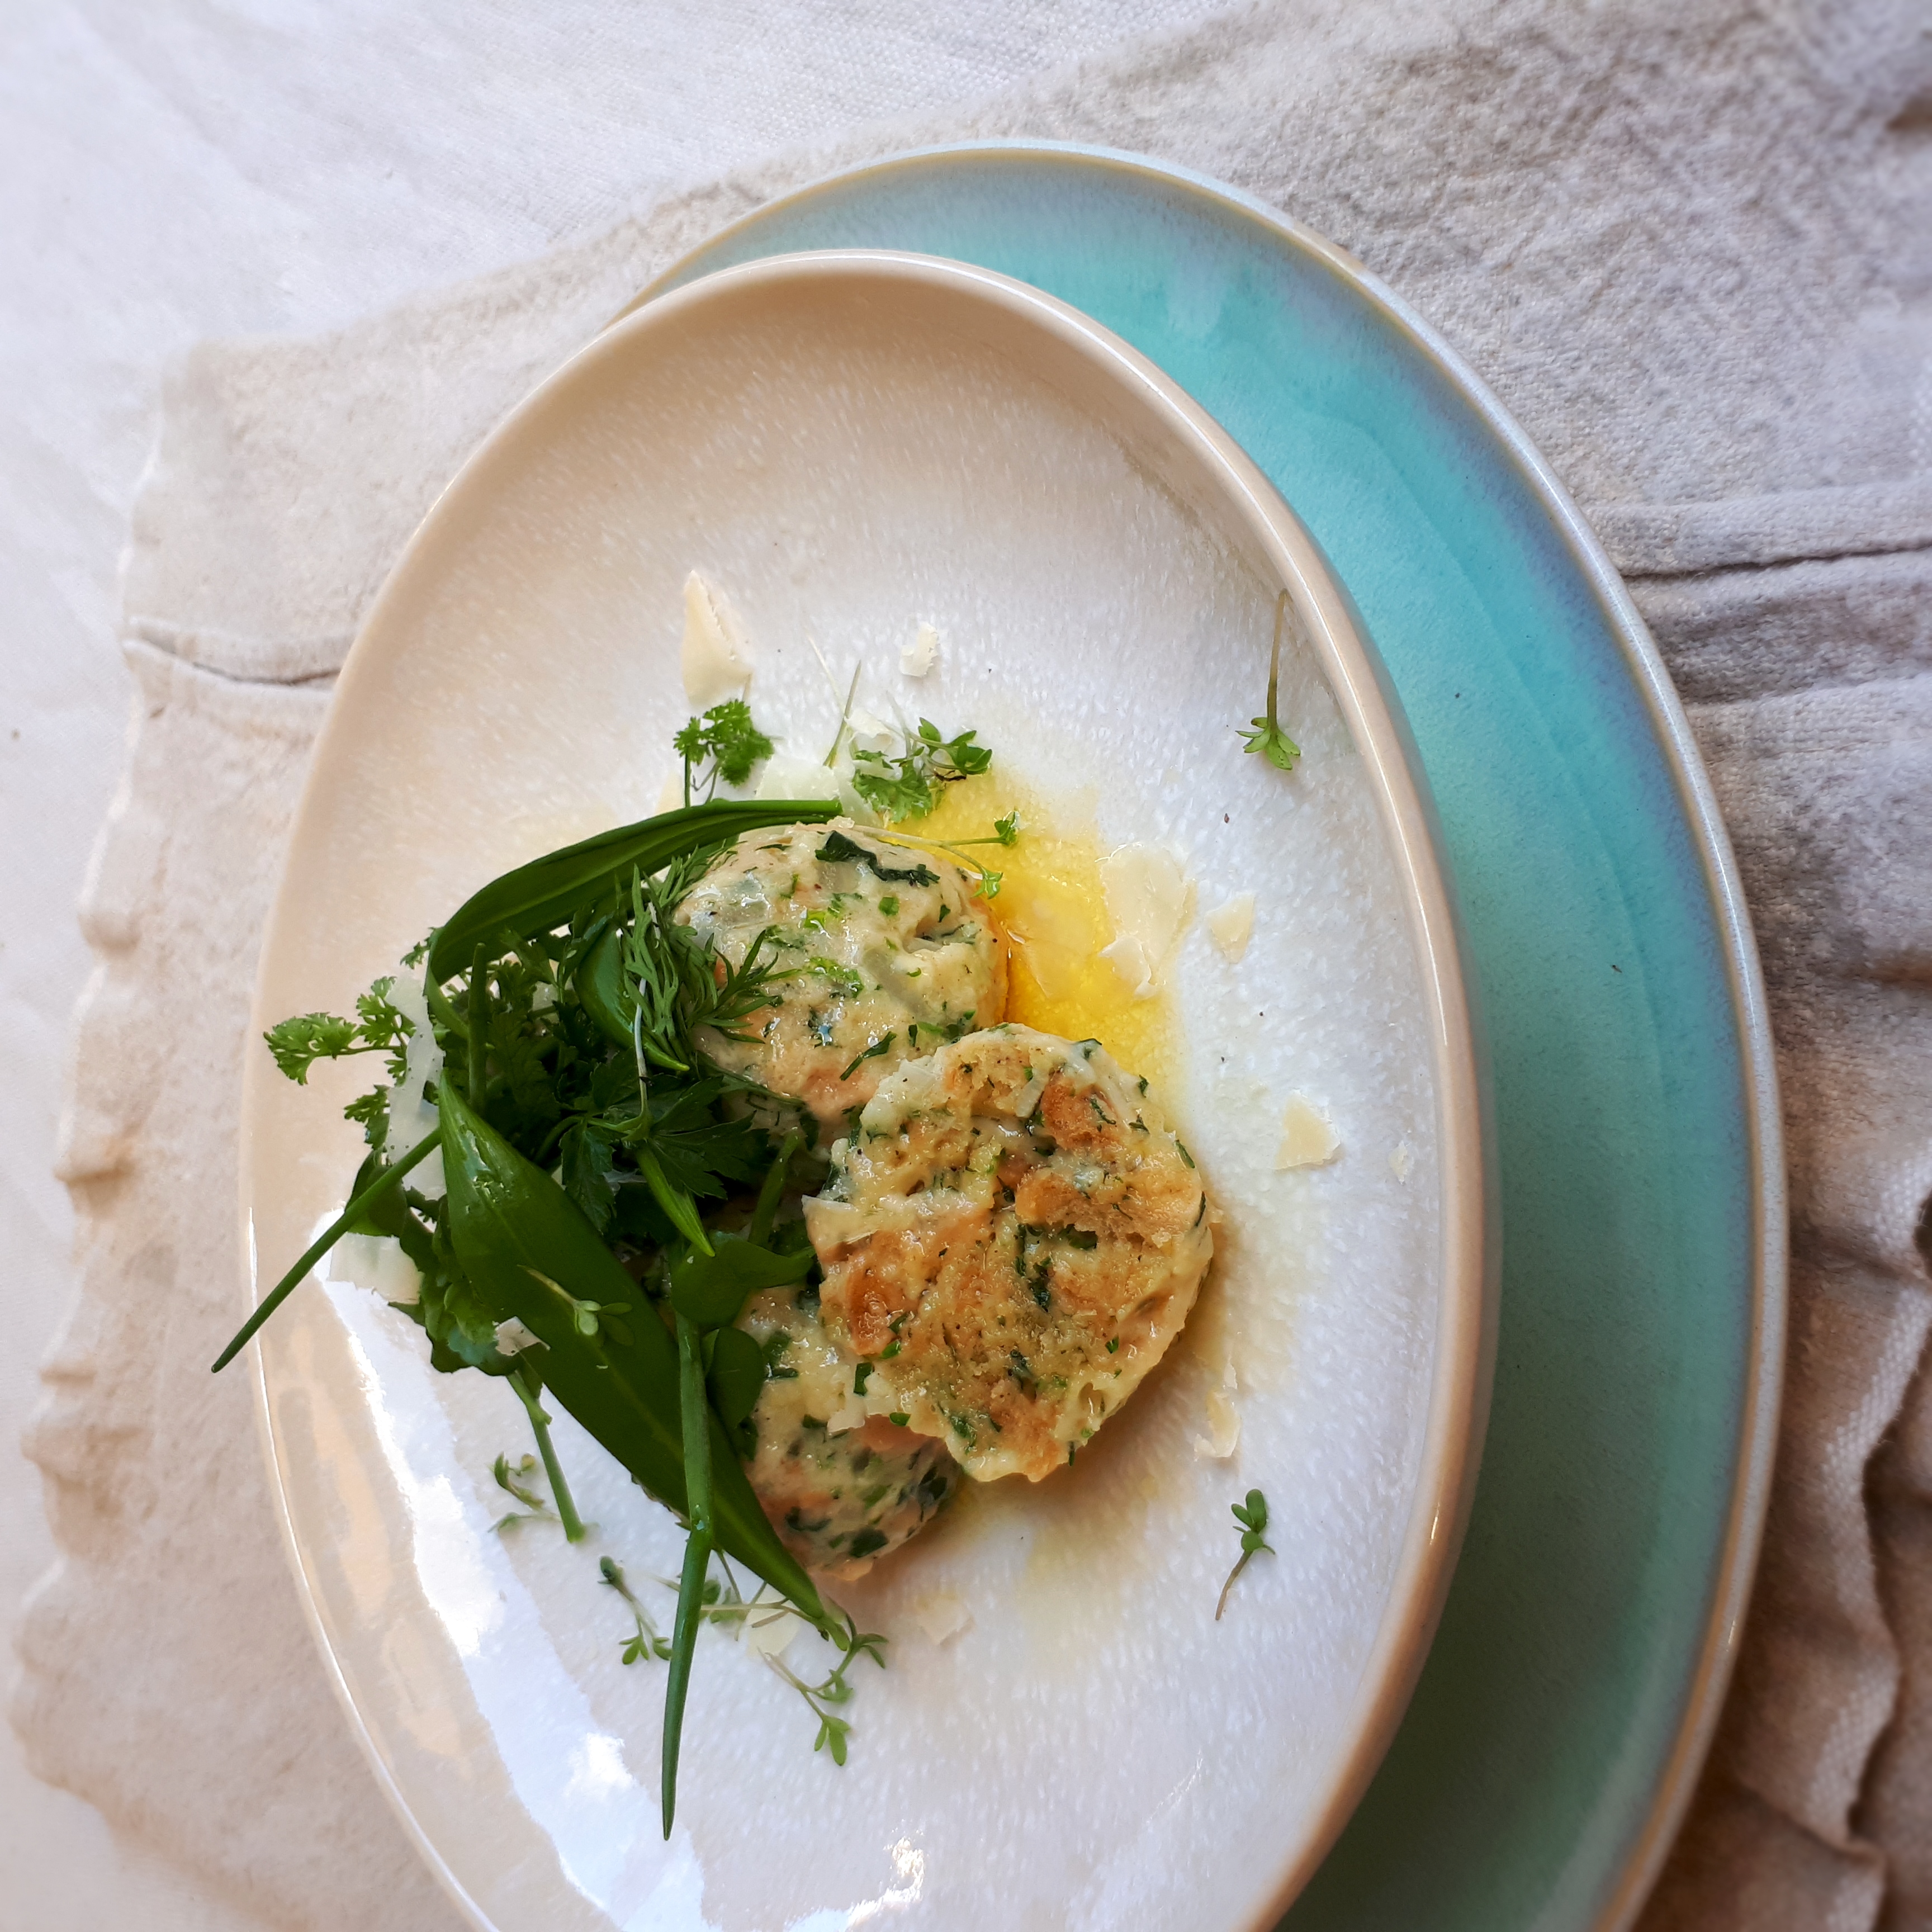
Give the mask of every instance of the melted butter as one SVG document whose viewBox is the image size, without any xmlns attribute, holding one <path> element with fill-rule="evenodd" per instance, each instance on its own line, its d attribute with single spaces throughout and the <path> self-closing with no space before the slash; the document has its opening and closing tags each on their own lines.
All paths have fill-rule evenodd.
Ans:
<svg viewBox="0 0 1932 1932">
<path fill-rule="evenodd" d="M 1195 1460 L 1172 1417 L 1162 1423 L 1156 1413 L 1175 1406 L 1192 1420 L 1201 1370 L 1188 1374 L 1186 1394 L 1173 1388 L 1172 1364 L 1196 1355 L 1195 1328 L 1205 1316 L 1213 1341 L 1220 1345 L 1223 1316 L 1211 1274 L 1202 1298 L 1154 1376 L 1081 1453 L 1076 1465 L 1036 1486 L 1016 1477 L 986 1484 L 964 1482 L 942 1519 L 964 1545 L 1024 1532 L 1028 1551 L 1012 1599 L 1038 1656 L 1055 1668 L 1078 1669 L 1114 1619 L 1124 1615 L 1130 1582 L 1153 1574 L 1158 1561 L 1150 1526 L 1193 1495 Z M 1092 794 L 1048 795 L 1017 782 L 997 766 L 985 775 L 947 787 L 938 811 L 908 830 L 936 841 L 962 841 L 988 836 L 996 819 L 1018 810 L 1022 834 L 1015 847 L 968 846 L 966 854 L 1004 874 L 991 906 L 1010 942 L 1007 1019 L 1072 1040 L 1098 1038 L 1120 1066 L 1148 1078 L 1172 1120 L 1185 1066 L 1185 1035 L 1172 991 L 1138 1000 L 1100 950 L 1112 940 Z"/>
<path fill-rule="evenodd" d="M 1114 937 L 1102 884 L 1100 848 L 1090 794 L 1053 799 L 1018 782 L 996 766 L 986 775 L 949 786 L 938 810 L 911 829 L 939 842 L 988 836 L 995 820 L 1017 809 L 1022 834 L 1014 847 L 971 846 L 967 855 L 1004 874 L 1001 889 L 990 904 L 1010 944 L 1007 1019 L 1070 1040 L 1097 1038 L 1119 1064 L 1169 1095 L 1175 1091 L 1183 1070 L 1182 1036 L 1171 992 L 1137 1000 L 1112 963 L 1097 956 Z"/>
</svg>

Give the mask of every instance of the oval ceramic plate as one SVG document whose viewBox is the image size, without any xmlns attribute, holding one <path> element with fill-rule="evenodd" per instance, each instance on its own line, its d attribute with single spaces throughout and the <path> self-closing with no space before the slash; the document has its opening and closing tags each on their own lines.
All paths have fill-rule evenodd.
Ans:
<svg viewBox="0 0 1932 1932">
<path fill-rule="evenodd" d="M 1348 1831 L 1290 1917 L 1296 1932 L 1568 1932 L 1628 1924 L 1665 1854 L 1714 1726 L 1751 1578 L 1774 1444 L 1784 1317 L 1783 1167 L 1772 1051 L 1756 956 L 1727 844 L 1690 734 L 1652 642 L 1600 546 L 1522 430 L 1428 322 L 1341 250 L 1240 192 L 1140 158 L 1051 146 L 991 143 L 903 157 L 826 181 L 759 211 L 698 250 L 658 286 L 777 251 L 842 246 L 911 248 L 978 262 L 1051 292 L 1118 332 L 1205 406 L 1289 497 L 1349 589 L 1414 733 L 1457 881 L 1494 1067 L 1504 1263 L 1496 1388 L 1480 1488 L 1441 1631 L 1402 1731 Z"/>
<path fill-rule="evenodd" d="M 1487 1386 L 1480 1105 L 1453 922 L 1420 788 L 1346 597 L 1280 497 L 1212 422 L 1148 363 L 1073 310 L 980 269 L 904 256 L 854 254 L 770 261 L 714 276 L 620 322 L 544 385 L 472 458 L 410 544 L 351 655 L 318 752 L 263 958 L 258 1017 L 343 1004 L 484 878 L 538 852 L 655 808 L 685 710 L 675 667 L 683 576 L 696 566 L 726 594 L 752 642 L 755 707 L 802 749 L 829 740 L 838 710 L 812 649 L 866 664 L 874 700 L 977 730 L 1060 827 L 1090 817 L 1102 845 L 1158 839 L 1184 850 L 1202 910 L 1246 889 L 1260 902 L 1252 946 L 1231 964 L 1195 920 L 1170 970 L 1169 1023 L 1142 1046 L 1224 1213 L 1213 1286 L 1168 1361 L 1078 1463 L 1040 1485 L 987 1484 L 842 1598 L 891 1641 L 891 1668 L 861 1676 L 849 1765 L 812 1753 L 813 1719 L 755 1656 L 714 1630 L 700 1640 L 673 1839 L 658 1832 L 658 1670 L 620 1664 L 627 1614 L 597 1574 L 605 1552 L 642 1580 L 675 1570 L 680 1532 L 567 1422 L 558 1439 L 597 1538 L 573 1549 L 543 1524 L 499 1534 L 492 1459 L 522 1448 L 522 1414 L 499 1384 L 430 1372 L 416 1330 L 357 1288 L 310 1289 L 266 1330 L 262 1360 L 272 1451 L 295 1552 L 320 1634 L 375 1762 L 435 1864 L 478 1922 L 500 1928 L 848 1926 L 890 1907 L 909 1926 L 1239 1928 L 1266 1922 L 1312 1868 L 1374 1769 L 1421 1664 L 1458 1541 Z M 356 1138 L 327 1105 L 352 1078 L 292 1088 L 256 1058 L 247 1090 L 250 1250 L 271 1274 L 341 1198 Z M 1292 777 L 1241 753 L 1235 730 L 1260 704 L 1278 590 L 1295 611 L 1281 702 L 1305 756 Z M 1251 1564 L 1224 1622 L 1214 1612 L 1238 1539 L 1228 1507 L 1253 1484 L 1270 1496 L 1275 1555 Z M 1283 1102 L 1311 1096 L 1340 1134 L 1340 1155 L 1321 1168 L 1277 1169 Z M 1234 1389 L 1242 1434 L 1231 1460 L 1204 1455 L 1209 1394 Z M 941 667 L 915 687 L 896 670 L 916 619 L 937 624 Z"/>
</svg>

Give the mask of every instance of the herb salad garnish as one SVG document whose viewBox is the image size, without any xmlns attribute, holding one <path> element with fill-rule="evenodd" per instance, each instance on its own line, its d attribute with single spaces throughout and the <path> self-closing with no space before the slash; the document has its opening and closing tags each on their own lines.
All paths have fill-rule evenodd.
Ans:
<svg viewBox="0 0 1932 1932">
<path fill-rule="evenodd" d="M 474 1370 L 507 1382 L 525 1412 L 538 1455 L 498 1457 L 491 1474 L 512 1507 L 492 1527 L 554 1522 L 572 1543 L 586 1534 L 549 1432 L 553 1412 L 564 1408 L 687 1529 L 675 1616 L 661 1632 L 610 1556 L 599 1571 L 632 1615 L 623 1660 L 667 1665 L 662 1790 L 667 1836 L 674 1811 L 680 1742 L 699 1625 L 706 1620 L 752 1633 L 776 1616 L 798 1618 L 834 1646 L 836 1666 L 817 1680 L 782 1664 L 770 1642 L 753 1647 L 812 1711 L 818 1748 L 846 1761 L 851 1664 L 862 1654 L 881 1664 L 883 1642 L 826 1602 L 764 1514 L 742 1462 L 758 1449 L 751 1419 L 767 1378 L 796 1375 L 735 1323 L 751 1294 L 789 1284 L 815 1296 L 816 1257 L 783 1200 L 811 1190 L 818 1126 L 805 1108 L 706 1059 L 698 1037 L 754 1038 L 789 982 L 825 964 L 763 934 L 736 964 L 673 914 L 700 878 L 745 832 L 832 819 L 836 802 L 717 798 L 718 786 L 740 786 L 773 747 L 740 699 L 694 717 L 676 737 L 686 804 L 548 854 L 484 885 L 343 1017 L 310 1012 L 282 1022 L 265 1036 L 280 1070 L 304 1084 L 317 1060 L 376 1055 L 386 1078 L 348 1106 L 368 1148 L 344 1210 L 263 1298 L 214 1365 L 224 1366 L 344 1234 L 393 1239 L 416 1268 L 416 1299 L 394 1305 L 424 1330 L 435 1370 Z M 946 784 L 987 769 L 992 755 L 969 730 L 946 740 L 924 720 L 900 758 L 860 754 L 852 785 L 886 819 L 922 817 Z M 880 878 L 902 889 L 934 882 L 925 842 L 886 832 L 908 850 L 902 868 L 852 846 Z M 748 1603 L 730 1564 L 742 1562 L 764 1588 Z M 439 1154 L 445 1190 L 422 1184 L 418 1168 Z M 842 857 L 852 842 L 828 827 L 822 857 Z M 1012 814 L 984 842 L 1010 846 L 1019 830 Z M 998 880 L 960 855 L 991 892 Z M 860 1056 L 886 1054 L 889 1034 Z"/>
</svg>

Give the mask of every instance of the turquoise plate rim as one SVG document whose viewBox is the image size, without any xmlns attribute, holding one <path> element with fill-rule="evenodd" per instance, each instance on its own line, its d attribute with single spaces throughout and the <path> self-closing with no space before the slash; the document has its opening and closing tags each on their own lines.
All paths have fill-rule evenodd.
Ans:
<svg viewBox="0 0 1932 1932">
<path fill-rule="evenodd" d="M 1736 1655 L 1760 1546 L 1774 1453 L 1786 1339 L 1785 1206 L 1781 1127 L 1774 1054 L 1760 965 L 1731 846 L 1685 714 L 1653 639 L 1604 548 L 1546 460 L 1484 381 L 1414 308 L 1346 250 L 1240 190 L 1177 166 L 1131 153 L 1076 143 L 1006 140 L 958 143 L 910 151 L 837 172 L 776 198 L 718 231 L 648 284 L 620 314 L 730 262 L 801 247 L 886 247 L 975 260 L 920 237 L 866 235 L 784 242 L 783 224 L 844 194 L 1004 164 L 1116 177 L 1157 189 L 1228 225 L 1234 217 L 1262 250 L 1285 250 L 1334 278 L 1382 326 L 1398 333 L 1461 400 L 1544 517 L 1597 610 L 1647 720 L 1708 895 L 1737 1054 L 1736 1130 L 1748 1198 L 1737 1231 L 1746 1246 L 1748 1310 L 1738 1348 L 1737 1412 L 1729 1504 L 1700 1589 L 1708 1604 L 1671 1742 L 1640 1800 L 1612 1790 L 1614 1766 L 1604 1768 L 1604 1802 L 1629 1814 L 1622 1854 L 1586 1915 L 1534 1922 L 1616 1932 L 1634 1921 L 1660 1870 L 1709 1750 Z M 1113 316 L 1094 316 L 1168 369 L 1163 354 Z M 1298 511 L 1294 482 L 1274 475 L 1261 452 L 1250 452 Z M 1073 298 L 998 260 L 980 265 Z M 1490 1918 L 1497 1932 L 1512 1921 L 1508 1912 Z M 1283 1922 L 1300 1930 L 1305 1911 Z"/>
</svg>

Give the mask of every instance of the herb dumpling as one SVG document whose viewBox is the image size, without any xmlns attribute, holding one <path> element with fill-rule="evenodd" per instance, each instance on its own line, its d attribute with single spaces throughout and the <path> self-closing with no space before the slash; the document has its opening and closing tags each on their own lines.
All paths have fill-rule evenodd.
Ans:
<svg viewBox="0 0 1932 1932">
<path fill-rule="evenodd" d="M 824 1270 L 821 1311 L 830 1338 L 865 1365 L 866 1407 L 944 1443 L 968 1474 L 984 1480 L 1018 1473 L 1037 1481 L 1068 1462 L 1156 1364 L 1188 1316 L 1214 1252 L 1208 1202 L 1195 1165 L 1146 1090 L 1100 1047 L 1013 1025 L 976 1033 L 893 1072 L 866 1107 L 852 1135 L 835 1144 L 828 1180 L 805 1204 L 808 1232 Z"/>
<path fill-rule="evenodd" d="M 958 1468 L 940 1443 L 870 1414 L 854 1392 L 854 1382 L 866 1379 L 824 1330 L 815 1291 L 803 1286 L 764 1290 L 749 1301 L 737 1324 L 758 1342 L 766 1358 L 767 1377 L 752 1418 L 757 1447 L 747 1471 L 753 1489 L 782 1540 L 806 1567 L 853 1578 L 915 1534 L 950 1498 L 958 1480 Z"/>
<path fill-rule="evenodd" d="M 718 1066 L 804 1102 L 824 1126 L 835 1127 L 872 1098 L 882 1079 L 900 1064 L 1004 1017 L 1006 983 L 1004 944 L 989 911 L 963 870 L 942 856 L 897 846 L 841 821 L 747 832 L 690 890 L 674 914 L 735 969 L 767 932 L 758 959 L 782 976 L 768 982 L 776 1006 L 758 1008 L 730 1033 L 700 1029 L 698 1045 Z"/>
</svg>

